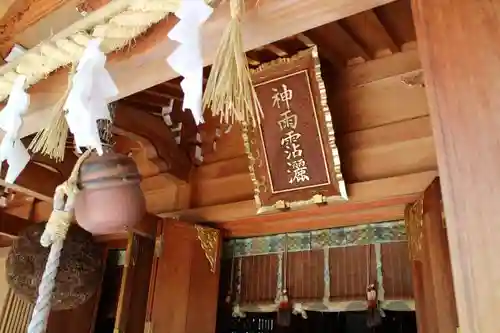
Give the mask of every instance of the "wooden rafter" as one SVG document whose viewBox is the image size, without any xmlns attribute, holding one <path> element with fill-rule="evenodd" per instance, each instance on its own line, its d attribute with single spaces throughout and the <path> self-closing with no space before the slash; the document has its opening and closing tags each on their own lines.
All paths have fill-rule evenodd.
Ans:
<svg viewBox="0 0 500 333">
<path fill-rule="evenodd" d="M 351 37 L 359 45 L 363 48 L 365 52 L 369 54 L 371 58 L 375 58 L 386 55 L 398 52 L 399 50 L 394 41 L 388 33 L 374 11 L 366 11 L 361 13 L 351 16 L 339 22 L 342 27 Z"/>
<path fill-rule="evenodd" d="M 350 0 L 267 0 L 260 2 L 259 7 L 251 8 L 247 11 L 248 18 L 245 22 L 243 36 L 245 48 L 249 50 L 316 27 L 393 1 L 394 0 L 362 0 L 354 2 Z M 128 52 L 114 58 L 110 57 L 109 69 L 115 80 L 120 92 L 117 99 L 127 96 L 178 76 L 167 64 L 165 60 L 176 44 L 168 39 L 167 33 L 177 21 L 168 19 L 157 25 Z M 30 111 L 25 118 L 25 123 L 22 134 L 28 135 L 40 129 L 50 110 L 49 106 L 53 104 L 60 96 L 66 87 L 67 73 L 64 69 L 37 85 L 31 90 L 32 101 Z M 221 33 L 225 28 L 229 19 L 228 3 L 223 3 L 204 26 L 203 31 L 204 62 L 209 65 L 214 59 Z"/>
<path fill-rule="evenodd" d="M 85 14 L 93 11 L 108 3 L 110 0 L 2 0 L 2 4 L 0 4 L 0 56 L 5 57 L 16 42 L 18 36 L 29 28 L 34 26 L 49 15 L 60 9 L 64 6 L 73 5 L 80 13 Z M 2 13 L 4 2 L 11 5 Z"/>
</svg>

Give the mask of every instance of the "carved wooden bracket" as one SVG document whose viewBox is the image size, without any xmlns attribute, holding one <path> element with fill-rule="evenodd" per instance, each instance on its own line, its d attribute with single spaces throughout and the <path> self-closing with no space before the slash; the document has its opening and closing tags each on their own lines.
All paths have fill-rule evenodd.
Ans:
<svg viewBox="0 0 500 333">
<path fill-rule="evenodd" d="M 219 230 L 211 228 L 198 225 L 195 225 L 196 231 L 197 229 L 198 239 L 201 243 L 201 247 L 204 251 L 206 257 L 209 262 L 210 266 L 210 271 L 215 274 L 216 270 L 217 258 L 218 252 Z"/>
<path fill-rule="evenodd" d="M 418 260 L 421 258 L 423 230 L 423 197 L 419 198 L 415 203 L 407 206 L 405 220 L 408 232 L 408 237 L 410 248 L 410 255 L 413 260 Z"/>
<path fill-rule="evenodd" d="M 118 102 L 113 125 L 124 130 L 129 133 L 133 133 L 138 137 L 146 138 L 154 147 L 158 157 L 164 161 L 166 168 L 164 172 L 170 174 L 181 183 L 187 183 L 190 176 L 192 164 L 190 159 L 187 153 L 180 149 L 175 140 L 174 136 L 164 124 L 156 117 L 148 113 L 131 107 Z"/>
</svg>

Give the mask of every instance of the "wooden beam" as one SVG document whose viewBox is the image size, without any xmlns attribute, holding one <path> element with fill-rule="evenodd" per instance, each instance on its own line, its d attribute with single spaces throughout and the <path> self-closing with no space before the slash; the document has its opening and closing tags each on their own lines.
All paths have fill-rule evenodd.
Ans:
<svg viewBox="0 0 500 333">
<path fill-rule="evenodd" d="M 167 167 L 164 172 L 172 175 L 175 179 L 181 183 L 188 182 L 191 170 L 192 164 L 187 153 L 181 150 L 175 141 L 174 137 L 169 129 L 161 120 L 154 116 L 145 112 L 129 107 L 129 106 L 118 103 L 115 114 L 114 124 L 121 129 L 134 133 L 147 139 L 154 145 L 157 150 L 159 157 L 166 163 Z"/>
<path fill-rule="evenodd" d="M 461 1 L 447 0 L 412 0 L 413 10 L 420 56 L 425 75 L 426 88 L 431 108 L 430 113 L 436 147 L 443 197 L 460 328 L 461 333 L 498 333 L 498 310 L 500 306 L 500 292 L 496 287 L 500 281 L 500 266 L 498 262 L 498 251 L 500 244 L 500 206 L 498 202 L 500 195 L 500 174 L 498 168 L 500 161 L 500 98 L 499 89 L 500 67 L 500 44 L 491 42 L 500 39 L 500 2 L 488 0 L 465 0 Z"/>
<path fill-rule="evenodd" d="M 63 6 L 65 4 L 70 1 L 77 3 L 76 0 L 16 0 L 8 9 L 7 11 L 0 20 L 0 54 L 4 58 L 13 46 L 16 35 L 20 33 L 36 23 L 52 12 Z"/>
<path fill-rule="evenodd" d="M 43 201 L 51 202 L 54 194 L 55 188 L 65 180 L 61 174 L 51 171 L 44 167 L 31 162 L 30 162 L 21 173 L 14 184 L 8 184 L 2 179 L 0 179 L 0 186 L 6 187 Z"/>
<path fill-rule="evenodd" d="M 16 237 L 19 233 L 27 227 L 32 224 L 29 220 L 17 217 L 6 213 L 2 211 L 0 214 L 0 235 L 12 237 Z"/>
<path fill-rule="evenodd" d="M 309 210 L 307 215 L 295 217 L 293 213 L 288 216 L 283 216 L 275 220 L 263 218 L 259 219 L 233 221 L 215 224 L 217 227 L 223 229 L 226 237 L 252 237 L 254 236 L 296 232 L 308 230 L 316 230 L 328 228 L 340 227 L 397 220 L 404 218 L 404 211 L 406 203 L 414 201 L 419 196 L 415 194 L 388 200 L 383 200 L 366 204 L 344 206 L 345 210 L 325 210 L 317 214 Z"/>
<path fill-rule="evenodd" d="M 243 43 L 246 50 L 250 50 L 348 16 L 394 1 L 395 0 L 361 0 L 353 2 L 352 0 L 267 0 L 260 2 L 258 6 L 251 6 L 246 13 L 245 22 L 243 26 Z M 177 44 L 168 39 L 167 33 L 177 21 L 173 18 L 164 21 L 152 28 L 132 49 L 114 57 L 110 57 L 108 68 L 118 86 L 120 93 L 115 99 L 119 99 L 176 77 L 177 75 L 167 64 L 165 59 L 172 51 Z M 23 136 L 36 132 L 44 125 L 52 105 L 58 100 L 66 88 L 67 78 L 67 70 L 61 70 L 30 90 L 32 98 L 30 111 L 24 118 L 25 123 L 22 130 Z M 202 29 L 202 36 L 204 55 L 204 62 L 207 66 L 212 63 L 223 31 L 229 20 L 229 4 L 226 2 L 219 7 Z"/>
<path fill-rule="evenodd" d="M 16 0 L 5 0 L 0 3 L 0 18 L 3 18 L 7 13 L 10 7 L 14 4 Z"/>
<path fill-rule="evenodd" d="M 350 197 L 349 202 L 328 205 L 319 207 L 313 206 L 303 210 L 274 214 L 260 215 L 256 216 L 256 208 L 254 200 L 248 200 L 234 203 L 189 209 L 170 213 L 158 214 L 162 217 L 172 217 L 179 218 L 183 220 L 202 221 L 221 223 L 245 219 L 249 223 L 255 220 L 268 220 L 279 221 L 300 216 L 306 218 L 313 214 L 319 214 L 350 211 L 354 209 L 362 209 L 364 203 L 369 207 L 375 202 L 386 199 L 391 199 L 401 197 L 406 198 L 398 203 L 399 204 L 412 200 L 412 195 L 422 192 L 436 176 L 438 172 L 432 171 L 378 180 L 356 183 L 348 185 L 348 193 Z"/>
</svg>

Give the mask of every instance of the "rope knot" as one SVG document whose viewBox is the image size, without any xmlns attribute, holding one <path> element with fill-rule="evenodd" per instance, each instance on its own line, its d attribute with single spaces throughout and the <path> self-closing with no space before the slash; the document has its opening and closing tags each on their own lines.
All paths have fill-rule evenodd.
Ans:
<svg viewBox="0 0 500 333">
<path fill-rule="evenodd" d="M 41 238 L 40 242 L 42 246 L 47 247 L 51 245 L 57 241 L 64 241 L 72 220 L 73 219 L 73 215 L 71 211 L 66 211 L 54 209 L 51 214 Z"/>
</svg>

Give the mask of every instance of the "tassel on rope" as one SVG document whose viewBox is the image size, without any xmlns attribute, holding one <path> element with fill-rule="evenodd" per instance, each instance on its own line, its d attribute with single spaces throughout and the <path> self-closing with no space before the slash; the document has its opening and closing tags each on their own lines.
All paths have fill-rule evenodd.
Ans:
<svg viewBox="0 0 500 333">
<path fill-rule="evenodd" d="M 55 287 L 56 276 L 59 265 L 62 248 L 70 225 L 74 217 L 74 203 L 78 190 L 77 184 L 80 167 L 83 162 L 90 155 L 91 149 L 82 154 L 77 161 L 68 180 L 57 187 L 54 196 L 54 203 L 53 210 L 40 240 L 41 245 L 45 247 L 50 247 L 50 251 L 40 285 L 38 291 L 38 296 L 28 328 L 28 333 L 43 333 L 45 332 L 51 308 L 52 293 Z"/>
<path fill-rule="evenodd" d="M 65 111 L 64 107 L 67 98 L 72 86 L 72 81 L 76 66 L 72 66 L 68 79 L 68 84 L 64 93 L 54 106 L 50 120 L 47 126 L 40 131 L 36 135 L 29 145 L 29 149 L 34 153 L 39 153 L 46 156 L 60 163 L 64 158 L 69 127 L 65 118 Z"/>
<path fill-rule="evenodd" d="M 262 109 L 258 101 L 257 96 L 251 81 L 250 71 L 244 50 L 241 29 L 241 20 L 244 10 L 244 0 L 230 0 L 231 20 L 222 37 L 211 71 L 206 88 L 203 103 L 204 109 L 211 109 L 213 116 L 219 117 L 221 122 L 228 124 L 233 124 L 234 122 L 245 123 L 254 127 L 260 122 L 260 118 L 263 117 Z"/>
</svg>

